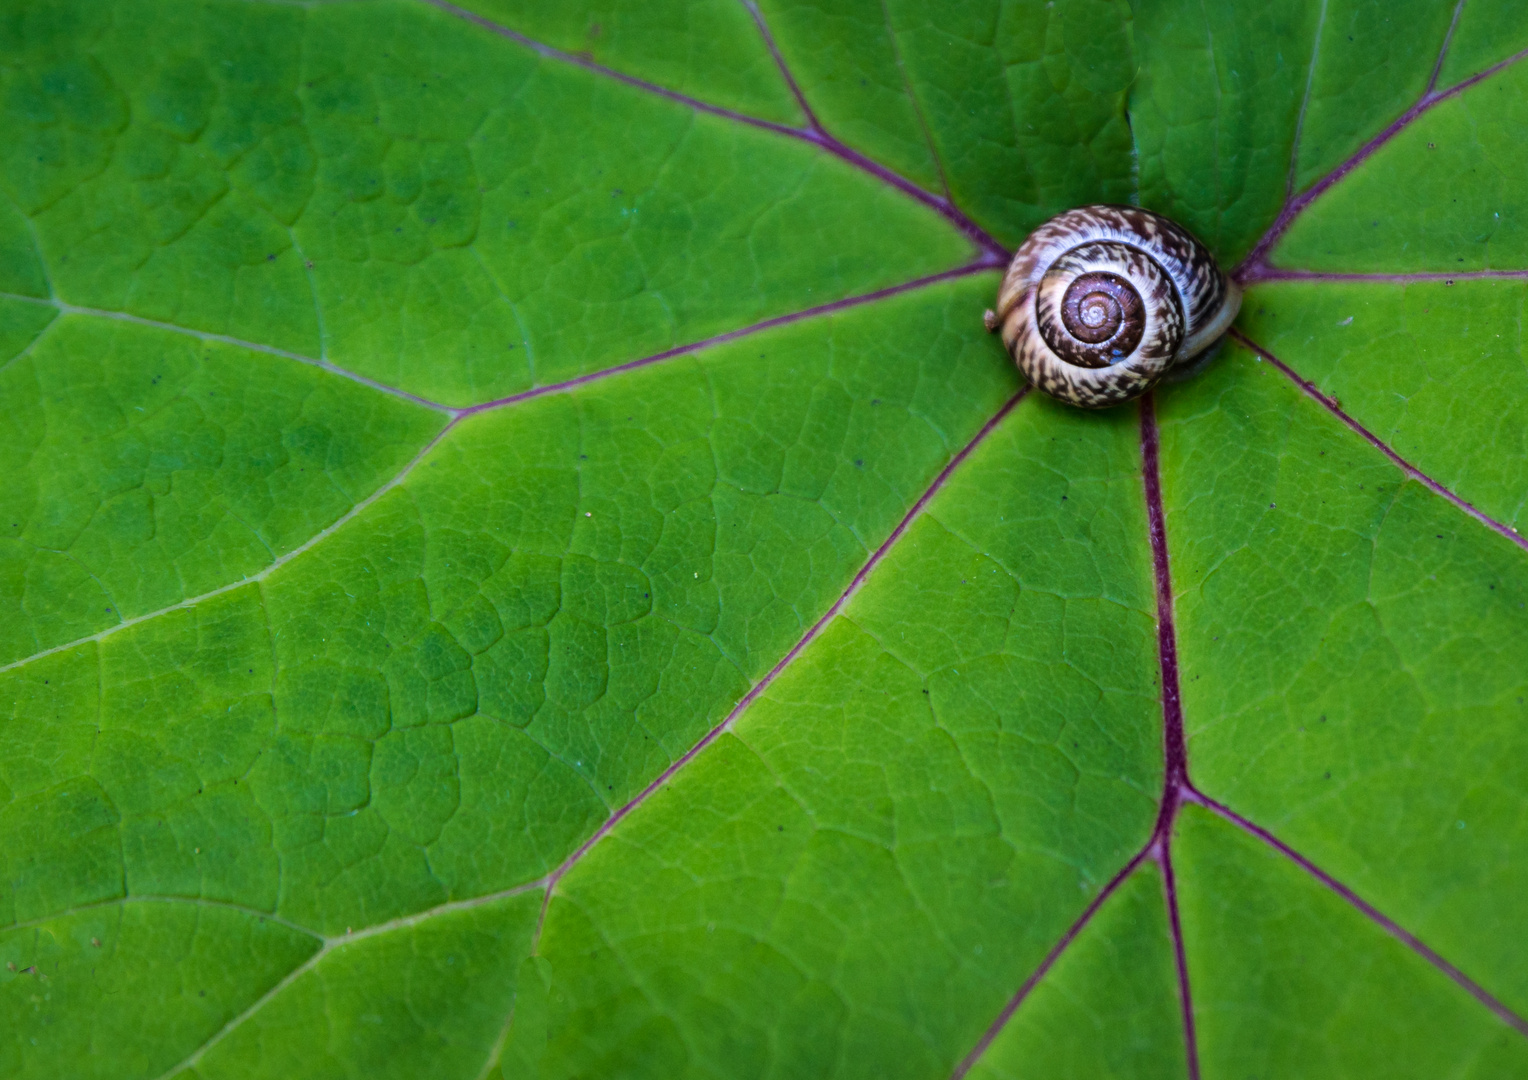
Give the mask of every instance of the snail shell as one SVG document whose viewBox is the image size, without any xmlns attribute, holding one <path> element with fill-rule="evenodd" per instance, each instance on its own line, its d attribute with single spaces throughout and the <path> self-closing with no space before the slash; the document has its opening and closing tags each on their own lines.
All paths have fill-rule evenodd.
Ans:
<svg viewBox="0 0 1528 1080">
<path fill-rule="evenodd" d="M 1228 329 L 1241 304 L 1241 290 L 1219 269 L 1212 254 L 1188 232 L 1163 216 L 1131 206 L 1093 205 L 1070 210 L 1040 225 L 1018 249 L 999 289 L 997 310 L 985 313 L 988 330 L 1001 330 L 1003 342 L 1026 378 L 1046 393 L 1083 408 L 1102 408 L 1133 399 L 1150 389 L 1170 368 L 1203 352 Z"/>
</svg>

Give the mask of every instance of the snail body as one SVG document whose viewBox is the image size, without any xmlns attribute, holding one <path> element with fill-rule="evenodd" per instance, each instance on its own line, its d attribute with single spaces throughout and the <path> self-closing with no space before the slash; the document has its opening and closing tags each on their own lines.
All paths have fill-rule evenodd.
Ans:
<svg viewBox="0 0 1528 1080">
<path fill-rule="evenodd" d="M 1040 390 L 1082 408 L 1102 408 L 1128 401 L 1146 392 L 1173 367 L 1203 352 L 1227 330 L 1241 306 L 1241 289 L 1220 270 L 1212 254 L 1186 230 L 1159 214 L 1133 207 L 1094 205 L 1070 210 L 1040 225 L 1018 249 L 1000 286 L 996 309 L 985 314 L 987 329 L 998 332 L 1021 371 Z"/>
</svg>

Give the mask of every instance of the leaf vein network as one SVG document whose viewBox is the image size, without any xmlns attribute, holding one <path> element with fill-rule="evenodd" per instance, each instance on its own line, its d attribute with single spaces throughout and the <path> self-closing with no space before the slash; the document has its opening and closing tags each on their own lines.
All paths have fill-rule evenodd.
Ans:
<svg viewBox="0 0 1528 1080">
<path fill-rule="evenodd" d="M 3 672 L 261 580 L 348 523 L 400 483 L 461 421 L 473 414 L 558 392 L 781 325 L 831 313 L 955 277 L 1001 267 L 1008 251 L 944 196 L 931 193 L 850 148 L 823 129 L 776 46 L 756 5 L 744 0 L 810 126 L 788 126 L 719 107 L 544 44 L 445 0 L 422 1 L 546 57 L 575 65 L 700 111 L 811 143 L 935 210 L 971 239 L 982 255 L 966 267 L 768 320 L 598 372 L 469 407 L 453 409 L 337 367 L 325 360 L 116 312 L 76 307 L 55 298 L 5 297 L 52 305 L 62 312 L 131 321 L 307 363 L 447 414 L 450 419 L 401 471 L 324 530 L 250 577 L 1 667 Z M 1200 805 L 1279 851 L 1453 980 L 1506 1023 L 1528 1036 L 1528 1024 L 1423 942 L 1273 834 L 1198 791 L 1189 779 L 1180 702 L 1170 583 L 1153 406 L 1149 395 L 1141 406 L 1143 464 L 1157 584 L 1159 649 L 1164 713 L 1164 786 L 1158 821 L 1149 841 L 1107 882 L 1029 976 L 957 1068 L 957 1079 L 971 1068 L 1029 994 L 1112 895 L 1145 861 L 1157 861 L 1163 873 L 1175 955 L 1190 1077 L 1198 1076 L 1191 994 L 1171 868 L 1170 843 L 1173 819 L 1184 803 Z M 723 720 L 617 811 L 550 874 L 507 890 L 442 905 L 324 941 L 319 949 L 163 1076 L 167 1078 L 197 1064 L 208 1051 L 336 949 L 449 912 L 480 906 L 536 889 L 545 890 L 537 937 L 556 884 L 604 837 L 728 729 L 835 618 L 957 468 L 1025 396 L 1027 388 L 1010 399 L 950 461 L 836 600 L 772 669 L 745 694 Z M 1435 87 L 1464 0 L 1459 1 L 1427 89 L 1414 105 L 1303 194 L 1291 193 L 1275 221 L 1234 274 L 1244 284 L 1267 280 L 1433 280 L 1444 275 L 1335 275 L 1276 269 L 1266 262 L 1269 251 L 1310 204 L 1428 110 L 1528 57 L 1525 49 L 1443 91 Z M 1427 477 L 1265 349 L 1233 329 L 1236 339 L 1263 357 L 1413 478 L 1526 550 L 1528 541 Z M 1526 278 L 1528 271 L 1507 270 L 1451 275 L 1457 277 Z M 95 905 L 197 899 L 123 896 Z"/>
</svg>

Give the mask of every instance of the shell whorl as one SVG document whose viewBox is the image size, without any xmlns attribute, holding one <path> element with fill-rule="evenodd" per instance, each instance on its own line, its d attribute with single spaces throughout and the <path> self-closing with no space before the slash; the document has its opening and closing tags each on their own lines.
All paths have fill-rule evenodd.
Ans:
<svg viewBox="0 0 1528 1080">
<path fill-rule="evenodd" d="M 1017 251 L 1000 286 L 996 311 L 988 314 L 989 329 L 1001 329 L 1004 344 L 1028 379 L 1046 393 L 1084 408 L 1101 408 L 1127 401 L 1149 390 L 1170 368 L 1199 354 L 1223 334 L 1240 308 L 1241 291 L 1219 268 L 1210 252 L 1184 229 L 1156 213 L 1132 207 L 1093 205 L 1068 211 L 1039 226 Z"/>
</svg>

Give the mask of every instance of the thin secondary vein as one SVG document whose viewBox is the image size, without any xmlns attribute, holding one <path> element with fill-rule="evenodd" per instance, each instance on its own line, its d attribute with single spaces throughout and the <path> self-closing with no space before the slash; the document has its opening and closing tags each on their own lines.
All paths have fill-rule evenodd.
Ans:
<svg viewBox="0 0 1528 1080">
<path fill-rule="evenodd" d="M 288 987 L 310 971 L 331 951 L 331 946 L 325 945 L 286 975 L 242 1012 L 231 1019 L 208 1039 L 183 1059 L 160 1075 L 156 1080 L 170 1080 L 187 1070 L 195 1067 L 206 1054 Z"/>
<path fill-rule="evenodd" d="M 738 0 L 750 14 L 760 35 L 769 51 L 781 76 L 795 99 L 811 127 L 816 130 L 823 131 L 823 127 L 811 107 L 778 46 L 761 11 L 754 0 Z"/>
<path fill-rule="evenodd" d="M 1270 351 L 1253 341 L 1234 327 L 1230 334 L 1240 343 L 1260 356 L 1289 378 L 1307 395 L 1330 411 L 1352 430 L 1384 454 L 1409 477 L 1443 498 L 1468 515 L 1528 552 L 1528 538 L 1521 535 L 1514 528 L 1496 520 L 1423 472 L 1349 414 L 1336 401 L 1300 375 Z"/>
<path fill-rule="evenodd" d="M 1528 1021 L 1521 1017 L 1417 937 L 1316 864 L 1270 832 L 1196 789 L 1191 789 L 1185 797 L 1264 842 L 1300 867 L 1457 984 L 1505 1023 L 1524 1036 L 1528 1036 Z"/>
<path fill-rule="evenodd" d="M 1222 79 L 1215 57 L 1214 38 L 1204 0 L 1200 0 L 1201 15 L 1205 25 L 1206 42 L 1215 91 L 1214 142 L 1214 158 L 1215 206 L 1220 207 L 1224 206 L 1223 193 L 1223 181 L 1220 150 L 1224 92 L 1222 86 Z"/>
<path fill-rule="evenodd" d="M 126 895 L 78 905 L 32 919 L 13 923 L 2 929 L 9 931 L 31 928 L 82 913 L 133 904 L 189 905 L 197 907 L 221 909 L 277 924 L 322 941 L 323 935 L 310 928 L 282 917 L 272 912 L 245 905 L 206 898 L 168 895 Z"/>
<path fill-rule="evenodd" d="M 64 314 L 86 316 L 119 321 L 189 336 L 199 340 L 232 346 L 310 365 L 386 394 L 453 416 L 462 411 L 383 383 L 339 366 L 325 359 L 213 332 L 205 331 L 123 312 L 80 306 L 57 299 L 46 299 L 0 292 L 0 298 L 52 307 Z"/>
<path fill-rule="evenodd" d="M 528 377 L 533 386 L 537 380 L 535 353 L 529 332 L 517 304 L 513 301 L 503 287 L 496 272 L 491 269 L 475 244 L 469 246 L 476 261 L 502 301 L 507 305 L 515 321 L 520 334 L 521 344 L 525 351 Z"/>
<path fill-rule="evenodd" d="M 1442 45 L 1437 56 L 1428 84 L 1424 93 L 1429 94 L 1434 91 L 1450 48 L 1453 37 L 1465 4 L 1467 0 L 1457 0 L 1453 14 Z"/>
<path fill-rule="evenodd" d="M 515 1015 L 515 999 L 512 999 L 507 1015 L 482 1067 L 477 1074 L 476 1080 L 490 1080 L 498 1069 L 513 1026 Z M 516 997 L 518 999 L 518 987 Z"/>
<path fill-rule="evenodd" d="M 1298 160 L 1304 124 L 1314 81 L 1314 77 L 1327 11 L 1327 0 L 1321 0 L 1311 54 L 1307 74 L 1307 78 L 1294 132 L 1286 184 L 1286 202 L 1294 197 L 1296 181 Z"/>
<path fill-rule="evenodd" d="M 295 229 L 289 226 L 287 230 L 292 247 L 303 267 L 305 279 L 309 288 L 311 301 L 314 309 L 316 326 L 319 334 L 320 352 L 320 361 L 328 364 L 328 334 L 326 329 L 322 306 L 319 300 L 316 282 L 313 272 L 313 263 L 307 258 L 298 241 Z"/>
<path fill-rule="evenodd" d="M 306 960 L 291 971 L 241 1013 L 233 1018 L 180 1062 L 162 1074 L 157 1080 L 170 1080 L 185 1070 L 193 1068 L 205 1055 L 304 975 L 313 970 L 331 953 L 374 936 L 413 926 L 442 914 L 469 909 L 512 897 L 544 886 L 547 879 L 539 879 L 506 890 L 467 900 L 450 902 L 412 915 L 403 917 L 340 936 L 324 937 L 320 948 Z"/>
<path fill-rule="evenodd" d="M 325 946 L 330 949 L 357 942 L 373 937 L 412 927 L 440 916 L 474 909 L 547 887 L 550 881 L 550 876 L 545 876 L 505 889 L 475 897 L 443 903 L 421 911 L 340 935 L 324 937 Z"/>
<path fill-rule="evenodd" d="M 358 503 L 330 525 L 315 534 L 302 544 L 276 559 L 256 573 L 157 610 L 123 620 L 94 634 L 67 642 L 0 666 L 0 674 L 25 666 L 43 658 L 93 642 L 99 642 L 131 627 L 172 612 L 193 607 L 205 601 L 264 580 L 279 569 L 326 539 L 402 483 L 418 464 L 454 429 L 460 417 L 446 424 L 397 474 Z"/>
<path fill-rule="evenodd" d="M 56 300 L 57 294 L 42 248 L 40 237 L 37 231 L 36 224 L 31 215 L 24 212 L 19 205 L 6 193 L 6 200 L 25 224 L 37 260 L 37 264 L 49 293 L 49 297 Z"/>
<path fill-rule="evenodd" d="M 883 19 L 892 53 L 906 94 L 912 107 L 931 158 L 938 174 L 945 199 L 954 205 L 954 198 L 943 161 L 935 144 L 930 126 L 921 103 L 914 89 L 900 49 L 887 0 L 880 0 Z"/>
<path fill-rule="evenodd" d="M 49 332 L 59 322 L 56 315 L 51 317 L 49 322 L 39 329 L 35 336 L 18 352 L 7 360 L 0 364 L 0 372 L 4 372 L 30 355 L 43 339 L 48 336 Z"/>
</svg>

